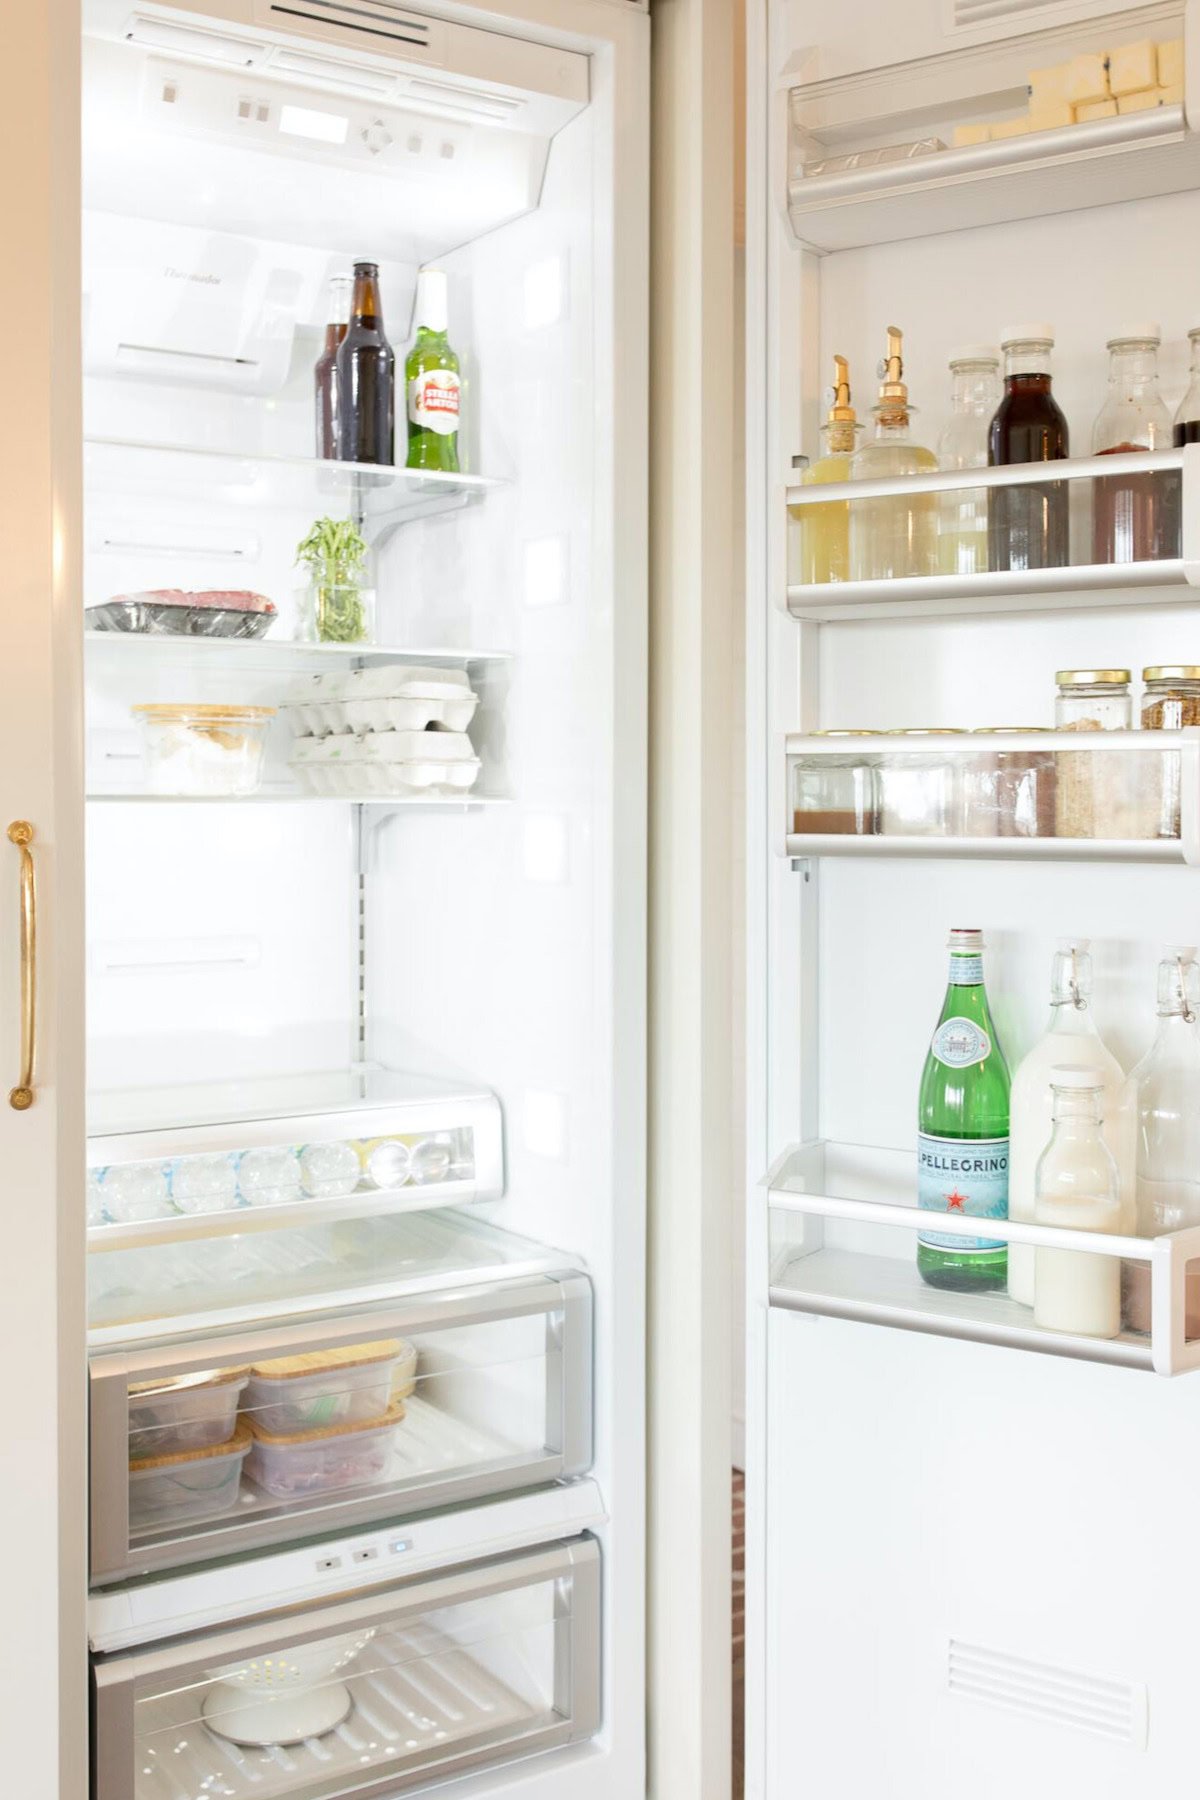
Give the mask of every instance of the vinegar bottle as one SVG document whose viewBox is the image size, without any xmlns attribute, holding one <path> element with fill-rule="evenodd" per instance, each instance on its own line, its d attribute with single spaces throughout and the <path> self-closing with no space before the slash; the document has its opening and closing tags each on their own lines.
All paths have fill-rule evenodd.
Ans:
<svg viewBox="0 0 1200 1800">
<path fill-rule="evenodd" d="M 990 425 L 988 462 L 993 466 L 1051 462 L 1069 457 L 1068 425 L 1051 392 L 1052 327 L 1042 324 L 1008 329 L 1001 335 L 1005 361 L 1005 392 Z M 1066 566 L 1069 561 L 1069 483 L 1037 481 L 993 489 L 989 514 L 989 567 L 993 570 L 1019 570 Z"/>
<path fill-rule="evenodd" d="M 986 346 L 963 349 L 951 355 L 951 416 L 938 441 L 938 464 L 944 472 L 987 466 L 989 425 L 999 400 L 998 355 Z M 987 570 L 988 491 L 984 488 L 951 489 L 939 497 L 939 569 L 944 574 L 969 575 Z"/>
<path fill-rule="evenodd" d="M 850 564 L 852 581 L 925 576 L 938 573 L 937 496 L 934 492 L 858 499 L 850 503 Z M 903 378 L 902 333 L 897 327 L 888 327 L 888 356 L 878 365 L 881 379 L 878 402 L 874 409 L 875 437 L 856 452 L 851 465 L 852 478 L 857 481 L 935 472 L 938 460 L 932 451 L 914 443 L 909 434 L 911 408 Z"/>
<path fill-rule="evenodd" d="M 800 582 L 811 584 L 849 580 L 849 502 L 843 501 L 797 508 L 800 536 Z M 829 392 L 829 409 L 822 433 L 825 454 L 801 473 L 801 485 L 826 484 L 849 480 L 852 459 L 860 430 L 852 404 L 848 361 L 835 354 L 835 385 Z"/>
<path fill-rule="evenodd" d="M 357 463 L 389 464 L 393 463 L 394 355 L 383 328 L 377 264 L 360 261 L 354 265 L 354 286 L 350 320 L 335 360 L 338 401 L 338 457 Z"/>
<path fill-rule="evenodd" d="M 350 313 L 352 279 L 349 275 L 339 274 L 331 277 L 323 351 L 314 368 L 316 416 L 316 453 L 319 458 L 332 459 L 338 456 L 336 357 L 338 348 L 346 334 Z"/>
<path fill-rule="evenodd" d="M 1181 476 L 1176 470 L 1141 475 L 1098 477 L 1093 484 L 1093 563 L 1122 563 L 1180 556 Z M 1131 326 L 1107 342 L 1110 358 L 1108 397 L 1094 424 L 1092 450 L 1098 455 L 1160 450 L 1172 445 L 1173 425 L 1158 388 L 1157 351 L 1162 336 L 1158 324 Z"/>
<path fill-rule="evenodd" d="M 1133 1085 L 1099 1035 L 1092 1010 L 1092 964 L 1088 939 L 1061 939 L 1052 964 L 1049 1020 L 1044 1033 L 1018 1065 L 1013 1075 L 1010 1098 L 1009 1218 L 1028 1223 L 1035 1219 L 1035 1176 L 1039 1158 L 1050 1137 L 1053 1123 L 1051 1085 L 1055 1066 L 1066 1063 L 1091 1068 L 1103 1092 L 1103 1137 L 1117 1165 L 1121 1206 L 1119 1232 L 1133 1236 L 1136 1230 L 1136 1093 Z M 1032 1307 L 1034 1303 L 1034 1250 L 1032 1245 L 1011 1243 L 1008 1252 L 1008 1292 L 1012 1298 Z"/>
</svg>

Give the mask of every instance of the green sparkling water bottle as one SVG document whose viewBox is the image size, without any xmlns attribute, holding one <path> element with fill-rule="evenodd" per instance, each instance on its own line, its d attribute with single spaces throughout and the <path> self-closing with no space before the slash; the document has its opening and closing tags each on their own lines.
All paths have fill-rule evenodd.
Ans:
<svg viewBox="0 0 1200 1800">
<path fill-rule="evenodd" d="M 1009 1073 L 992 1021 L 983 979 L 983 938 L 978 930 L 953 929 L 950 935 L 949 984 L 923 1071 L 919 1096 L 918 1203 L 921 1209 L 987 1218 L 1008 1218 Z M 994 1240 L 923 1231 L 918 1236 L 917 1266 L 924 1280 L 933 1287 L 971 1292 L 1004 1288 L 1007 1271 L 1007 1246 Z"/>
</svg>

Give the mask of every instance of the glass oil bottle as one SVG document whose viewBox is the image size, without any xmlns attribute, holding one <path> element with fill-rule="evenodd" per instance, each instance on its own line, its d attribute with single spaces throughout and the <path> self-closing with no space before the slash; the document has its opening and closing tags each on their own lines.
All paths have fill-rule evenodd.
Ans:
<svg viewBox="0 0 1200 1800">
<path fill-rule="evenodd" d="M 856 499 L 850 503 L 850 565 L 852 581 L 926 576 L 938 573 L 938 498 L 935 492 Z M 935 471 L 938 465 L 935 453 L 913 442 L 910 433 L 911 409 L 903 376 L 902 331 L 888 326 L 888 355 L 879 365 L 881 383 L 874 413 L 876 435 L 853 456 L 851 470 L 853 480 L 891 479 Z"/>
<path fill-rule="evenodd" d="M 799 580 L 806 585 L 849 580 L 849 503 L 845 500 L 794 508 L 799 530 L 800 559 Z M 802 485 L 838 483 L 850 480 L 851 463 L 860 430 L 852 404 L 848 360 L 840 355 L 834 355 L 835 385 L 825 394 L 829 410 L 821 434 L 825 453 L 800 476 Z"/>
</svg>

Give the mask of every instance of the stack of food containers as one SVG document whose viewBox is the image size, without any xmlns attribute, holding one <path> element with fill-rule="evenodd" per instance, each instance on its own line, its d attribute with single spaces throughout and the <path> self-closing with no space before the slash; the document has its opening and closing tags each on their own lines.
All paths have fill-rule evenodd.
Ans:
<svg viewBox="0 0 1200 1800">
<path fill-rule="evenodd" d="M 137 1531 L 220 1517 L 237 1505 L 244 1472 L 265 1495 L 278 1499 L 309 1497 L 362 1486 L 386 1475 L 395 1433 L 416 1384 L 418 1352 L 414 1344 L 393 1338 L 136 1385 L 129 1392 L 130 1525 Z"/>
<path fill-rule="evenodd" d="M 403 795 L 409 793 L 465 793 L 479 778 L 480 764 L 466 730 L 479 703 L 465 671 L 433 667 L 392 665 L 334 672 L 306 679 L 291 690 L 282 709 L 297 739 L 289 762 L 307 789 L 321 795 Z"/>
</svg>

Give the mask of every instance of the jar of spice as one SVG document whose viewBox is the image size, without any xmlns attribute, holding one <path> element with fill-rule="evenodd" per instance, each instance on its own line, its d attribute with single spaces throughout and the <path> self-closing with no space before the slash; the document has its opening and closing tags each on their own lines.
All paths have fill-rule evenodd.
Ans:
<svg viewBox="0 0 1200 1800">
<path fill-rule="evenodd" d="M 793 833 L 800 834 L 873 835 L 879 831 L 878 769 L 874 760 L 859 750 L 849 748 L 843 753 L 800 758 L 792 766 Z M 812 734 L 821 738 L 860 739 L 882 735 L 874 731 L 826 730 Z"/>
<path fill-rule="evenodd" d="M 1158 665 L 1143 668 L 1144 692 L 1140 725 L 1145 730 L 1177 730 L 1200 725 L 1200 665 Z M 1181 760 L 1178 751 L 1161 752 L 1161 786 L 1157 837 L 1179 837 L 1181 828 Z"/>
<path fill-rule="evenodd" d="M 962 834 L 962 797 L 960 759 L 956 747 L 945 741 L 951 737 L 960 738 L 966 734 L 951 728 L 914 728 L 887 732 L 890 739 L 930 740 L 905 751 L 886 749 L 880 772 L 880 829 L 884 835 L 922 837 L 948 837 Z"/>
<path fill-rule="evenodd" d="M 1059 752 L 1056 761 L 1056 833 L 1062 837 L 1119 840 L 1158 835 L 1156 829 L 1148 830 L 1137 766 L 1144 758 L 1134 753 Z M 1059 670 L 1055 714 L 1057 730 L 1074 732 L 1127 731 L 1132 728 L 1131 672 L 1127 669 Z"/>
<path fill-rule="evenodd" d="M 962 778 L 963 836 L 1044 837 L 1055 836 L 1055 759 L 1051 751 L 1005 749 L 998 744 L 993 748 L 973 752 L 965 759 Z M 1047 731 L 1047 727 L 978 727 L 973 736 L 1001 737 L 1015 733 L 1032 734 Z"/>
</svg>

